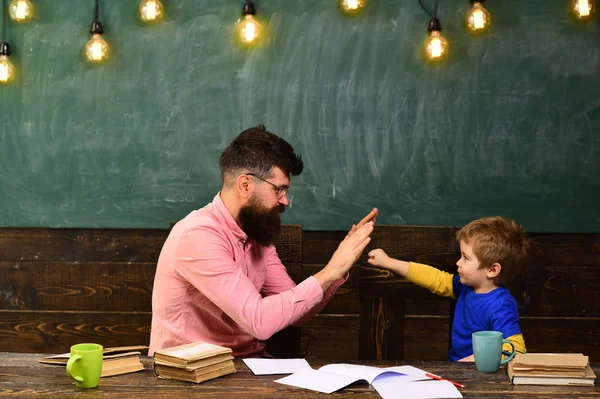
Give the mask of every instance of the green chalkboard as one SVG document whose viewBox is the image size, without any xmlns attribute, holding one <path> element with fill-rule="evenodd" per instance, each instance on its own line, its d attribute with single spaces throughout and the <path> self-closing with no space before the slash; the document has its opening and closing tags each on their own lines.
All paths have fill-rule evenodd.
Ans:
<svg viewBox="0 0 600 399">
<path fill-rule="evenodd" d="M 162 25 L 144 26 L 135 17 L 138 0 L 101 0 L 100 18 L 114 54 L 109 63 L 99 66 L 87 65 L 82 55 L 93 13 L 93 0 L 35 0 L 36 18 L 28 25 L 9 24 L 9 37 L 20 76 L 11 87 L 0 87 L 0 226 L 94 227 L 163 227 L 211 201 L 220 186 L 218 159 L 223 148 L 243 129 L 261 123 L 290 141 L 305 158 L 305 173 L 293 179 L 290 209 L 283 215 L 286 223 L 302 223 L 307 230 L 345 229 L 375 205 L 381 209 L 380 224 L 460 225 L 480 216 L 501 214 L 514 217 L 530 231 L 600 232 L 600 30 L 597 18 L 582 26 L 569 19 L 565 0 L 492 0 L 485 3 L 494 20 L 490 35 L 472 38 L 463 31 L 463 18 L 471 3 L 466 0 L 441 0 L 439 14 L 451 52 L 444 65 L 429 66 L 419 57 L 429 18 L 415 0 L 371 0 L 363 16 L 346 18 L 338 12 L 334 0 L 257 0 L 258 15 L 268 26 L 268 39 L 262 47 L 248 51 L 236 48 L 232 32 L 244 0 L 163 0 L 168 13 Z"/>
</svg>

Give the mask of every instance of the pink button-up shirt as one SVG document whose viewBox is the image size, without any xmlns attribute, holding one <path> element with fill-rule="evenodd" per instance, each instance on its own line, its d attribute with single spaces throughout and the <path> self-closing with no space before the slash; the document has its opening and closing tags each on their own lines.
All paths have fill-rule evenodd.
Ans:
<svg viewBox="0 0 600 399">
<path fill-rule="evenodd" d="M 264 247 L 249 239 L 235 221 L 217 193 L 212 203 L 199 210 L 194 211 L 174 226 L 163 247 L 159 258 L 155 277 L 152 300 L 153 311 L 149 355 L 159 349 L 199 341 L 203 341 L 231 348 L 236 356 L 255 356 L 266 348 L 260 341 L 268 338 L 276 332 L 292 324 L 299 325 L 323 307 L 345 279 L 336 282 L 324 294 L 317 280 L 312 276 L 297 285 L 289 277 L 277 254 L 274 246 Z"/>
</svg>

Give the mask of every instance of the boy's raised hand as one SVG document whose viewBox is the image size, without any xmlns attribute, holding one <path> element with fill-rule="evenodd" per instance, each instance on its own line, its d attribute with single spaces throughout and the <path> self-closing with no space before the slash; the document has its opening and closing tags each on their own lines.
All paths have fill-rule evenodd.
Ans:
<svg viewBox="0 0 600 399">
<path fill-rule="evenodd" d="M 387 269 L 403 277 L 407 276 L 410 268 L 410 264 L 409 262 L 396 259 L 389 257 L 382 249 L 378 248 L 373 250 L 368 253 L 368 257 L 367 262 L 371 265 Z"/>
<path fill-rule="evenodd" d="M 368 258 L 367 262 L 371 265 L 388 269 L 390 268 L 391 259 L 382 249 L 378 248 L 377 249 L 371 250 L 368 254 Z"/>
</svg>

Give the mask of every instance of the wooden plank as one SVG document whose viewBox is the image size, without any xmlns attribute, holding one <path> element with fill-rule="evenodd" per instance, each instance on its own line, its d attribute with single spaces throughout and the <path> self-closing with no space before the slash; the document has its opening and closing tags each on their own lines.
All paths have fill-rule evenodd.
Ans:
<svg viewBox="0 0 600 399">
<path fill-rule="evenodd" d="M 404 359 L 404 340 L 405 304 L 404 300 L 396 300 L 388 298 L 361 298 L 360 302 L 359 355 L 359 360 L 387 360 L 396 359 L 400 360 Z"/>
<path fill-rule="evenodd" d="M 87 312 L 77 311 L 73 312 L 61 311 L 14 311 L 0 310 L 0 351 L 8 351 L 38 353 L 57 353 L 68 352 L 71 345 L 78 343 L 93 342 L 106 346 L 137 345 L 149 345 L 151 313 L 147 312 Z"/>
<path fill-rule="evenodd" d="M 166 229 L 83 229 L 20 228 L 0 228 L 0 260 L 7 261 L 35 261 L 120 262 L 157 262 L 160 251 L 170 231 Z M 282 225 L 281 235 L 276 244 L 277 251 L 282 262 L 302 263 L 302 225 Z"/>
<path fill-rule="evenodd" d="M 135 262 L 119 263 L 81 262 L 19 261 L 0 261 L 0 275 L 4 276 L 0 284 L 0 308 L 16 310 L 77 310 L 150 312 L 152 289 L 156 267 L 156 263 L 139 263 Z"/>
<path fill-rule="evenodd" d="M 302 329 L 301 351 L 302 355 L 308 359 L 328 359 L 340 361 L 348 361 L 358 359 L 358 315 L 340 315 L 318 314 L 306 322 Z"/>
<path fill-rule="evenodd" d="M 337 248 L 346 235 L 346 232 L 334 231 L 303 231 L 304 246 L 303 255 L 305 264 L 317 264 L 324 265 L 328 263 Z"/>
<path fill-rule="evenodd" d="M 359 313 L 359 296 L 358 289 L 360 273 L 359 266 L 351 267 L 348 280 L 340 287 L 338 289 L 331 300 L 321 312 L 322 313 L 333 314 L 356 315 Z M 303 280 L 315 274 L 324 268 L 326 264 L 304 264 L 302 268 L 303 276 L 302 280 Z"/>
<path fill-rule="evenodd" d="M 0 259 L 4 261 L 58 261 L 129 262 L 156 262 L 160 251 L 167 236 L 169 230 L 147 229 L 62 229 L 40 228 L 0 228 Z"/>
</svg>

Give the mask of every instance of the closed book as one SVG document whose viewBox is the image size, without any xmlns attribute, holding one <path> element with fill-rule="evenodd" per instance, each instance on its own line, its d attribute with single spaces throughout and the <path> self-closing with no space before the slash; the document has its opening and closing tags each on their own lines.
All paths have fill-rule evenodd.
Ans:
<svg viewBox="0 0 600 399">
<path fill-rule="evenodd" d="M 203 359 L 226 354 L 230 356 L 232 349 L 204 342 L 196 342 L 192 343 L 158 350 L 154 353 L 154 358 L 158 360 L 170 363 L 182 365 L 188 365 Z"/>
<path fill-rule="evenodd" d="M 158 359 L 154 358 L 155 365 L 160 365 L 181 368 L 191 371 L 223 362 L 228 360 L 232 360 L 234 359 L 231 355 L 227 354 L 222 354 L 203 359 L 196 360 L 185 365 L 181 364 L 173 363 L 165 361 Z"/>
<path fill-rule="evenodd" d="M 193 370 L 187 370 L 184 368 L 168 366 L 156 363 L 155 364 L 155 372 L 159 377 L 164 378 L 199 383 L 222 376 L 237 372 L 236 371 L 233 361 L 229 360 L 201 368 Z"/>
<path fill-rule="evenodd" d="M 513 366 L 515 371 L 531 372 L 535 373 L 540 371 L 553 372 L 569 372 L 571 376 L 579 376 L 584 377 L 589 363 L 589 357 L 579 353 L 529 353 L 525 354 L 517 354 L 513 361 Z"/>
<path fill-rule="evenodd" d="M 512 360 L 508 365 L 507 370 L 510 381 L 515 385 L 567 385 L 590 386 L 594 386 L 596 376 L 591 367 L 588 365 L 585 371 L 585 375 L 582 377 L 578 377 L 554 375 L 549 375 L 542 372 L 538 374 L 520 374 L 518 371 L 514 370 L 514 363 Z"/>
</svg>

